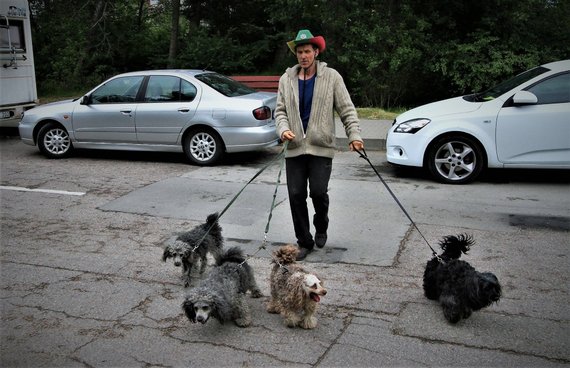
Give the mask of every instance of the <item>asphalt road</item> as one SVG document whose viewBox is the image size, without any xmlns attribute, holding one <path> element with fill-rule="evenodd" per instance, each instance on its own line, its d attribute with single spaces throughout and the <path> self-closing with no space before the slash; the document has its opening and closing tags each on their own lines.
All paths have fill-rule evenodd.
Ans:
<svg viewBox="0 0 570 368">
<path fill-rule="evenodd" d="M 431 251 L 365 162 L 352 152 L 337 152 L 331 182 L 331 227 L 327 246 L 310 255 L 305 264 L 323 277 L 329 292 L 321 301 L 318 326 L 314 330 L 288 329 L 279 316 L 264 312 L 269 293 L 270 251 L 280 244 L 294 241 L 285 187 L 280 185 L 270 227 L 267 250 L 261 248 L 279 167 L 270 167 L 246 189 L 220 220 L 227 246 L 240 245 L 248 253 L 264 298 L 247 300 L 255 320 L 249 329 L 210 321 L 205 326 L 189 323 L 180 307 L 185 291 L 180 281 L 180 270 L 160 260 L 164 244 L 177 233 L 201 223 L 209 212 L 220 211 L 256 171 L 276 156 L 278 149 L 229 157 L 220 167 L 202 168 L 187 164 L 182 154 L 82 151 L 66 160 L 48 160 L 15 137 L 0 136 L 0 194 L 1 230 L 0 295 L 1 306 L 0 357 L 1 367 L 51 367 L 314 366 L 318 367 L 445 366 L 543 367 L 570 366 L 570 307 L 569 284 L 570 182 L 567 172 L 521 170 L 505 172 L 491 171 L 469 186 L 451 186 L 434 183 L 417 170 L 394 169 L 386 163 L 384 151 L 369 151 L 370 159 L 413 218 L 428 241 L 435 247 L 441 236 L 466 232 L 473 235 L 477 243 L 465 258 L 478 270 L 495 272 L 504 289 L 501 301 L 455 325 L 447 323 L 438 304 L 423 297 L 421 277 Z"/>
</svg>

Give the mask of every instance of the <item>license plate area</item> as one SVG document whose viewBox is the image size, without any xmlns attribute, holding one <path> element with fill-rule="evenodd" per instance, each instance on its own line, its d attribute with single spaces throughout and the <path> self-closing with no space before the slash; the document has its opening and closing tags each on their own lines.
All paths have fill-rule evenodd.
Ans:
<svg viewBox="0 0 570 368">
<path fill-rule="evenodd" d="M 6 110 L 4 111 L 0 111 L 0 119 L 9 119 L 13 117 L 14 116 L 14 112 L 10 110 Z"/>
</svg>

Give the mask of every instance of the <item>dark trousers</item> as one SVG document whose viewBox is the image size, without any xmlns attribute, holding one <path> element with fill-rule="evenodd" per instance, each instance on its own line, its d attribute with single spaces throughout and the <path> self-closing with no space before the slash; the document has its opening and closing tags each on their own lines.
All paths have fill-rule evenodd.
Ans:
<svg viewBox="0 0 570 368">
<path fill-rule="evenodd" d="M 310 231 L 310 226 L 308 209 L 307 204 L 307 195 L 309 194 L 312 201 L 315 212 L 313 219 L 313 223 L 316 233 L 327 233 L 329 220 L 328 215 L 329 204 L 328 185 L 332 169 L 332 159 L 328 158 L 309 155 L 303 155 L 286 159 L 286 170 L 288 193 L 295 233 L 299 246 L 310 249 L 314 248 L 314 241 Z M 309 193 L 307 193 L 307 184 L 308 182 Z"/>
</svg>

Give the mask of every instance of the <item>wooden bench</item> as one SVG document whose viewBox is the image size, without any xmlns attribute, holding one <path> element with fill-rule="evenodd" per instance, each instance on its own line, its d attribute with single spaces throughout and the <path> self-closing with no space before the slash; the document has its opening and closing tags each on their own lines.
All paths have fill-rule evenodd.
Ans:
<svg viewBox="0 0 570 368">
<path fill-rule="evenodd" d="M 280 76 L 231 76 L 231 78 L 244 84 L 251 88 L 259 91 L 270 92 L 277 92 Z"/>
</svg>

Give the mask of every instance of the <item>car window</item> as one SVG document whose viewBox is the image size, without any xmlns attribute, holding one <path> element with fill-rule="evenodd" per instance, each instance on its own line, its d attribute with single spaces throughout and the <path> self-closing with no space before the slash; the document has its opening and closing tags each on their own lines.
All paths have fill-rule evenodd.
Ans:
<svg viewBox="0 0 570 368">
<path fill-rule="evenodd" d="M 143 76 L 132 76 L 128 77 L 123 77 L 114 79 L 106 83 L 100 87 L 91 94 L 91 103 L 95 104 L 108 103 L 122 103 L 135 102 L 136 96 L 144 78 Z"/>
<path fill-rule="evenodd" d="M 188 102 L 193 100 L 196 96 L 197 91 L 196 87 L 189 82 L 180 78 L 172 76 L 150 76 L 145 93 L 144 102 L 176 102 L 183 101 Z"/>
<path fill-rule="evenodd" d="M 229 97 L 233 97 L 240 96 L 257 92 L 243 84 L 223 75 L 215 73 L 205 73 L 194 76 L 199 80 L 213 88 L 217 91 Z"/>
<path fill-rule="evenodd" d="M 487 90 L 483 92 L 479 93 L 475 95 L 477 101 L 486 101 L 494 99 L 498 97 L 521 84 L 526 82 L 537 76 L 549 71 L 547 68 L 540 66 L 522 73 Z"/>
<path fill-rule="evenodd" d="M 195 98 L 197 93 L 197 89 L 194 85 L 189 82 L 185 80 L 181 79 L 180 98 L 181 101 L 185 101 L 187 102 L 191 101 Z"/>
<path fill-rule="evenodd" d="M 0 26 L 0 47 L 3 53 L 13 52 L 18 53 L 24 53 L 26 49 L 24 33 L 24 25 L 23 21 L 10 19 L 9 24 L 7 24 L 7 18 L 3 17 L 2 16 Z"/>
<path fill-rule="evenodd" d="M 538 104 L 542 104 L 565 103 L 570 102 L 570 73 L 558 75 L 547 79 L 540 82 L 527 89 L 530 92 L 537 96 L 538 100 Z"/>
</svg>

